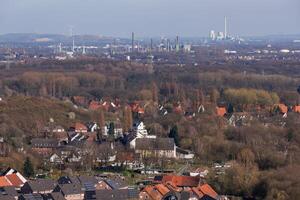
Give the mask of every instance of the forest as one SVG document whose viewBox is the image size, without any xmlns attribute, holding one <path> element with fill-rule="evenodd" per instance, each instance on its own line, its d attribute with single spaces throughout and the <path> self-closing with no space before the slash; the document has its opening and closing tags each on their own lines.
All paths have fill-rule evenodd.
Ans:
<svg viewBox="0 0 300 200">
<path fill-rule="evenodd" d="M 86 59 L 63 61 L 38 61 L 12 65 L 9 70 L 0 66 L 0 96 L 4 99 L 0 104 L 0 136 L 4 137 L 13 149 L 25 147 L 34 135 L 39 134 L 40 130 L 52 116 L 59 123 L 66 128 L 75 121 L 68 118 L 64 113 L 75 112 L 77 119 L 84 121 L 92 120 L 99 121 L 99 111 L 91 111 L 76 110 L 70 102 L 73 96 L 82 96 L 89 100 L 119 100 L 122 107 L 120 112 L 112 113 L 105 111 L 102 118 L 109 122 L 120 118 L 124 128 L 129 130 L 128 120 L 132 121 L 125 106 L 137 101 L 145 110 L 145 114 L 138 117 L 144 121 L 150 133 L 166 137 L 170 136 L 172 129 L 177 128 L 178 136 L 177 140 L 178 146 L 195 152 L 196 156 L 194 164 L 200 166 L 211 166 L 215 163 L 225 163 L 230 162 L 232 167 L 220 174 L 216 171 L 211 171 L 207 180 L 219 193 L 235 196 L 241 196 L 247 199 L 299 199 L 300 193 L 300 114 L 293 111 L 293 107 L 300 105 L 300 95 L 297 90 L 300 84 L 300 73 L 289 73 L 289 69 L 283 69 L 278 66 L 254 67 L 248 70 L 243 67 L 238 68 L 235 64 L 224 67 L 212 66 L 191 66 L 155 65 L 84 58 Z M 233 125 L 229 123 L 233 116 L 244 115 L 241 125 Z M 284 118 L 277 108 L 280 103 L 288 107 L 288 114 Z M 219 116 L 215 110 L 220 107 L 225 107 L 227 112 L 225 116 Z M 160 107 L 167 111 L 166 115 L 162 114 Z M 268 73 L 260 74 L 263 69 Z"/>
</svg>

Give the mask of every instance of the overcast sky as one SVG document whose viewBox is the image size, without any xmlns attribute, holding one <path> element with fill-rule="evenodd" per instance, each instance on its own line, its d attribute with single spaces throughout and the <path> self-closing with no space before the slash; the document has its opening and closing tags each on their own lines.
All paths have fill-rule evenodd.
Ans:
<svg viewBox="0 0 300 200">
<path fill-rule="evenodd" d="M 233 35 L 251 36 L 256 35 L 281 34 L 300 34 L 300 0 L 0 0 L 0 34 L 7 33 L 56 33 L 69 34 L 69 26 L 74 26 L 74 32 L 77 34 L 93 34 L 109 36 L 115 36 L 130 37 L 130 34 L 133 30 L 139 36 L 207 36 L 210 30 L 223 31 L 224 16 L 228 16 L 229 28 L 229 33 Z"/>
</svg>

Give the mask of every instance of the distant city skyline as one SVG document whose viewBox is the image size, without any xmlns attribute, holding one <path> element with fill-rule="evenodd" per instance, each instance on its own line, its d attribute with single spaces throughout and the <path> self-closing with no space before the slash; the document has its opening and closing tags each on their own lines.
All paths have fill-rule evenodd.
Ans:
<svg viewBox="0 0 300 200">
<path fill-rule="evenodd" d="M 199 37 L 208 36 L 211 30 L 220 31 L 224 31 L 224 18 L 226 15 L 228 22 L 228 34 L 236 36 L 258 36 L 278 34 L 300 34 L 300 0 L 294 0 L 183 0 L 84 0 L 1 0 L 0 15 L 0 34 L 11 33 L 40 33 L 69 34 L 70 30 L 70 26 L 74 27 L 74 34 L 88 34 L 130 38 L 133 31 L 137 37 L 168 36 Z"/>
</svg>

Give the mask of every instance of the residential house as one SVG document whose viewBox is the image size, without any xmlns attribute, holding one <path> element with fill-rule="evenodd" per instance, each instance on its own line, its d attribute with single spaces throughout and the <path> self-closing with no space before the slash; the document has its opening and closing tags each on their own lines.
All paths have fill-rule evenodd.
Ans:
<svg viewBox="0 0 300 200">
<path fill-rule="evenodd" d="M 3 200 L 17 200 L 19 195 L 17 192 L 17 188 L 13 186 L 7 186 L 5 187 L 0 187 L 0 199 Z"/>
<path fill-rule="evenodd" d="M 293 112 L 300 113 L 300 105 L 293 106 L 293 110 L 292 108 Z"/>
<path fill-rule="evenodd" d="M 143 115 L 145 112 L 144 108 L 141 106 L 140 106 L 138 102 L 132 102 L 134 103 L 130 104 L 131 109 L 133 113 L 139 115 Z"/>
<path fill-rule="evenodd" d="M 59 192 L 52 192 L 52 193 L 45 195 L 44 194 L 44 199 L 49 200 L 66 200 L 63 195 Z"/>
<path fill-rule="evenodd" d="M 141 156 L 145 156 L 145 155 L 162 157 L 171 158 L 176 158 L 176 147 L 173 138 L 137 138 L 136 141 L 135 152 L 141 155 Z"/>
<path fill-rule="evenodd" d="M 35 180 L 31 180 L 25 183 L 21 189 L 21 192 L 24 194 L 32 194 L 30 193 L 37 194 L 35 193 L 44 194 L 48 194 L 52 192 L 57 185 L 56 181 L 48 179 L 39 179 Z"/>
<path fill-rule="evenodd" d="M 35 138 L 31 140 L 31 145 L 32 151 L 37 153 L 40 154 L 47 155 L 52 153 L 54 149 L 55 149 L 59 147 L 59 143 L 57 139 L 43 138 Z"/>
<path fill-rule="evenodd" d="M 116 165 L 120 166 L 124 166 L 128 169 L 132 169 L 130 170 L 136 169 L 140 169 L 142 167 L 140 162 L 139 161 L 139 155 L 137 154 L 133 151 L 119 151 L 116 156 Z"/>
<path fill-rule="evenodd" d="M 202 184 L 204 185 L 200 185 L 196 187 L 193 187 L 192 190 L 193 194 L 192 196 L 196 198 L 194 199 L 205 200 L 217 200 L 224 199 L 224 198 L 218 195 L 211 186 L 207 184 Z"/>
<path fill-rule="evenodd" d="M 88 109 L 94 111 L 99 110 L 103 107 L 102 106 L 101 102 L 93 100 L 91 101 L 90 102 L 88 108 Z"/>
<path fill-rule="evenodd" d="M 53 138 L 57 140 L 58 140 L 59 144 L 61 144 L 66 145 L 69 141 L 69 137 L 67 132 L 53 132 Z"/>
<path fill-rule="evenodd" d="M 12 186 L 18 188 L 22 187 L 27 181 L 20 173 L 12 169 L 11 169 L 6 172 L 5 172 L 3 176 L 0 176 L 0 187 L 8 187 Z"/>
<path fill-rule="evenodd" d="M 88 103 L 88 101 L 86 97 L 82 96 L 73 96 L 71 99 L 72 102 L 76 105 L 85 107 Z"/>
<path fill-rule="evenodd" d="M 53 132 L 57 133 L 61 133 L 66 131 L 65 130 L 62 126 L 58 125 L 54 127 Z"/>
<path fill-rule="evenodd" d="M 127 141 L 129 142 L 130 148 L 135 149 L 136 143 L 136 139 L 139 138 L 156 138 L 156 136 L 154 135 L 148 135 L 148 133 L 145 126 L 143 122 L 136 122 L 135 124 L 134 122 L 133 131 L 128 135 L 127 136 Z"/>
<path fill-rule="evenodd" d="M 244 126 L 250 123 L 250 121 L 254 118 L 248 113 L 244 112 L 241 112 L 237 113 L 233 113 L 227 116 L 229 117 L 227 117 L 229 125 L 236 127 L 237 126 Z"/>
<path fill-rule="evenodd" d="M 158 176 L 153 179 L 157 184 L 152 186 L 148 186 L 143 189 L 140 194 L 140 199 L 146 200 L 147 199 L 157 200 L 160 199 L 175 199 L 204 200 L 224 200 L 227 198 L 219 195 L 207 184 L 201 184 L 199 176 L 195 177 L 187 176 L 179 176 L 168 175 L 164 176 Z"/>
<path fill-rule="evenodd" d="M 124 189 L 122 190 L 119 189 L 115 190 L 96 190 L 89 194 L 90 195 L 85 195 L 87 196 L 86 200 L 139 200 L 139 191 L 135 189 Z"/>
<path fill-rule="evenodd" d="M 96 186 L 95 189 L 98 190 L 115 190 L 128 189 L 128 185 L 126 184 L 124 180 L 119 177 L 115 176 L 116 177 L 113 177 L 101 180 Z"/>
<path fill-rule="evenodd" d="M 9 146 L 5 141 L 3 137 L 0 137 L 0 157 L 4 157 L 8 156 L 9 152 L 10 152 L 10 148 Z"/>
<path fill-rule="evenodd" d="M 54 153 L 54 154 L 50 156 L 49 161 L 50 163 L 56 165 L 63 164 L 63 158 L 62 160 L 61 156 L 58 155 L 58 153 Z"/>
<path fill-rule="evenodd" d="M 146 137 L 148 134 L 148 133 L 145 126 L 143 122 L 136 122 L 133 127 L 134 131 L 135 132 L 137 137 L 140 138 Z"/>
<path fill-rule="evenodd" d="M 99 128 L 98 124 L 94 122 L 89 122 L 85 124 L 87 125 L 86 126 L 88 130 L 88 132 L 96 132 Z"/>
<path fill-rule="evenodd" d="M 76 133 L 86 133 L 88 132 L 88 128 L 83 124 L 79 122 L 76 122 L 71 128 L 70 126 L 70 131 L 74 131 Z"/>
<path fill-rule="evenodd" d="M 173 112 L 177 114 L 183 114 L 184 112 L 184 110 L 180 102 L 176 103 L 174 103 L 173 106 Z"/>
<path fill-rule="evenodd" d="M 227 112 L 226 108 L 224 107 L 216 107 L 216 112 L 217 116 L 222 117 L 224 117 Z"/>
<path fill-rule="evenodd" d="M 140 192 L 139 197 L 142 200 L 170 200 L 177 200 L 178 198 L 175 192 L 172 191 L 167 187 L 163 184 L 156 184 L 158 185 L 151 186 L 147 186 Z"/>
<path fill-rule="evenodd" d="M 84 190 L 81 186 L 81 185 L 74 183 L 70 183 L 72 184 L 61 184 L 57 185 L 55 189 L 52 191 L 57 192 L 58 192 L 62 193 L 63 197 L 67 200 L 83 200 L 84 198 Z"/>
<path fill-rule="evenodd" d="M 278 114 L 282 115 L 283 118 L 286 118 L 287 116 L 288 111 L 288 107 L 284 104 L 278 104 L 274 106 L 274 111 L 277 115 Z"/>
<path fill-rule="evenodd" d="M 194 154 L 192 151 L 187 150 L 177 147 L 176 148 L 176 158 L 181 159 L 193 159 L 195 155 Z"/>
<path fill-rule="evenodd" d="M 44 200 L 44 197 L 40 194 L 36 193 L 34 194 L 22 194 L 19 198 L 19 200 Z"/>
</svg>

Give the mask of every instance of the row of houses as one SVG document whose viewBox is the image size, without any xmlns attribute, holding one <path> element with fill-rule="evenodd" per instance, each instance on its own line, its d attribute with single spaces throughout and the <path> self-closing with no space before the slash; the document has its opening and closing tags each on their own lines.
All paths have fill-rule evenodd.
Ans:
<svg viewBox="0 0 300 200">
<path fill-rule="evenodd" d="M 102 110 L 108 112 L 116 112 L 120 110 L 121 108 L 121 103 L 120 99 L 116 99 L 112 100 L 105 98 L 107 99 L 95 100 L 89 100 L 85 97 L 81 96 L 75 96 L 71 98 L 71 101 L 77 106 L 87 108 L 92 111 Z M 124 105 L 130 107 L 133 113 L 144 114 L 145 112 L 144 106 L 145 108 L 145 106 L 143 102 L 135 101 L 131 103 Z"/>
<path fill-rule="evenodd" d="M 26 180 L 19 172 L 14 172 L 11 174 L 7 173 L 0 177 L 0 199 L 3 200 L 83 200 L 118 199 L 139 199 L 139 190 L 128 186 L 122 177 L 118 176 L 101 176 L 97 177 L 91 176 L 61 176 L 58 180 L 46 179 L 38 179 Z M 5 181 L 4 179 L 10 180 L 12 182 Z M 10 178 L 13 174 L 15 178 Z"/>
<path fill-rule="evenodd" d="M 268 126 L 272 124 L 274 125 L 283 126 L 285 125 L 285 120 L 287 117 L 289 112 L 290 113 L 300 113 L 300 106 L 297 106 L 289 107 L 283 104 L 277 104 L 273 106 L 263 109 L 259 107 L 257 108 L 252 112 L 236 112 L 228 111 L 231 109 L 224 107 L 216 107 L 215 111 L 216 115 L 222 118 L 227 120 L 228 125 L 235 126 L 242 126 L 249 125 L 251 121 L 255 120 L 255 119 L 259 121 L 265 125 L 266 126 Z"/>
<path fill-rule="evenodd" d="M 167 175 L 157 176 L 153 179 L 155 184 L 146 186 L 140 193 L 140 199 L 145 200 L 151 199 L 152 200 L 159 200 L 164 199 L 168 200 L 170 199 L 179 200 L 183 199 L 190 200 L 227 200 L 226 196 L 218 195 L 216 191 L 209 185 L 205 183 L 201 183 L 200 177 L 185 176 Z"/>
<path fill-rule="evenodd" d="M 117 137 L 113 140 L 100 140 L 98 137 L 97 132 L 87 132 L 82 123 L 79 127 L 78 122 L 66 135 L 64 130 L 60 128 L 55 130 L 55 134 L 64 135 L 63 137 L 45 138 L 33 138 L 31 141 L 31 149 L 33 152 L 43 156 L 43 158 L 47 158 L 50 163 L 55 165 L 70 164 L 68 165 L 75 164 L 84 165 L 84 158 L 92 152 L 93 154 L 94 163 L 103 164 L 121 165 L 125 164 L 132 169 L 142 168 L 143 164 L 143 158 L 148 157 L 175 159 L 194 159 L 194 154 L 190 151 L 182 149 L 176 146 L 173 138 L 161 138 L 154 135 L 149 135 L 147 130 L 143 122 L 136 122 L 134 125 L 132 130 L 128 133 L 116 133 L 121 137 Z M 128 160 L 124 160 L 120 154 L 122 154 Z M 94 151 L 90 148 L 94 146 Z"/>
<path fill-rule="evenodd" d="M 169 175 L 165 175 L 155 176 L 149 185 L 132 186 L 128 186 L 121 176 L 105 176 L 101 175 L 97 176 L 62 176 L 56 180 L 48 179 L 37 179 L 27 180 L 19 173 L 14 170 L 8 170 L 4 175 L 0 177 L 0 199 L 3 200 L 122 200 L 194 200 L 226 200 L 225 196 L 218 195 L 210 185 L 203 183 L 200 177 Z M 9 177 L 14 174 L 17 178 L 9 183 L 3 180 L 3 177 Z"/>
</svg>

